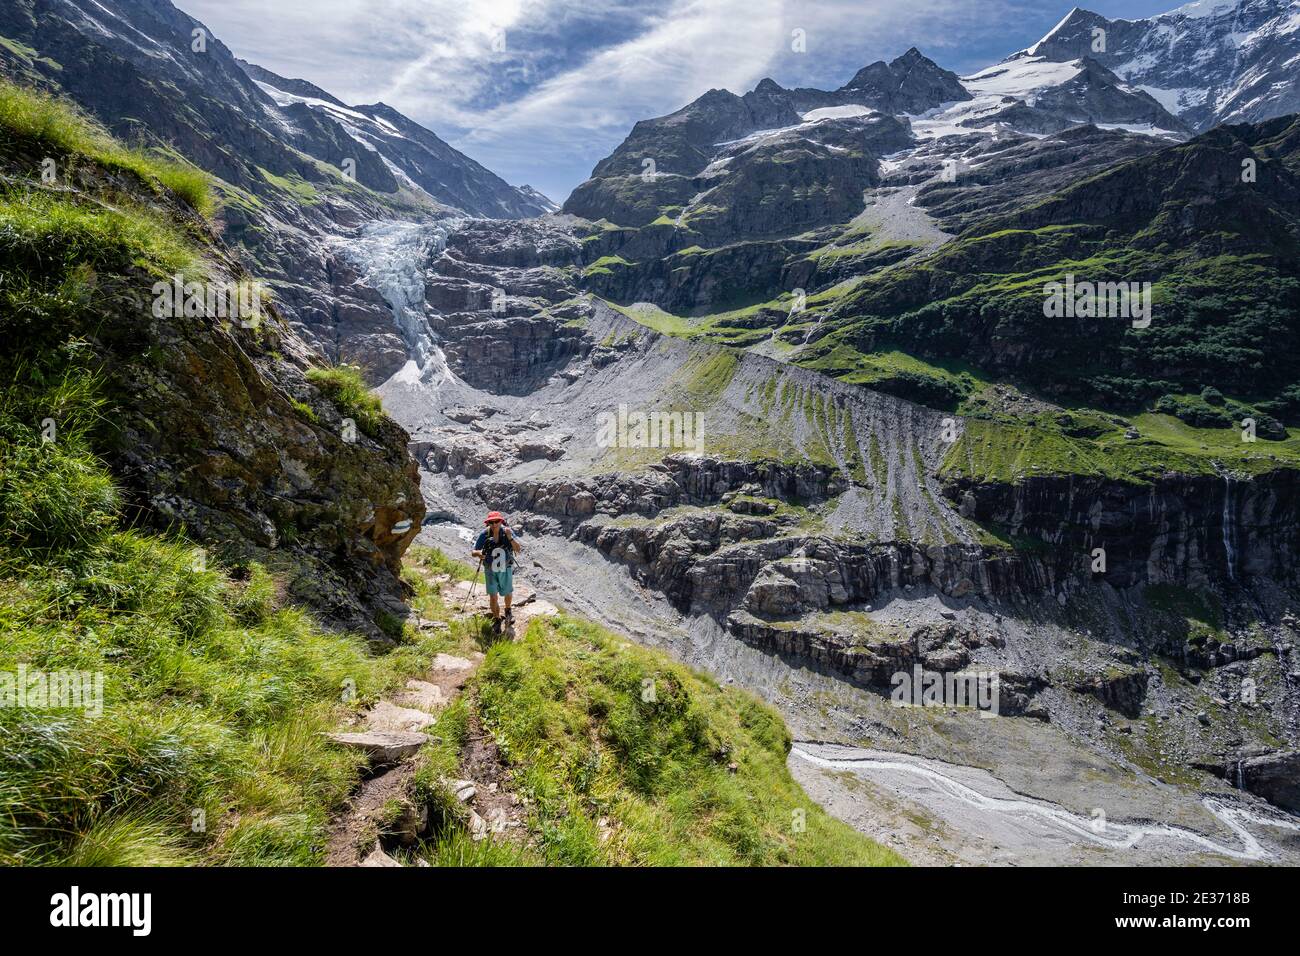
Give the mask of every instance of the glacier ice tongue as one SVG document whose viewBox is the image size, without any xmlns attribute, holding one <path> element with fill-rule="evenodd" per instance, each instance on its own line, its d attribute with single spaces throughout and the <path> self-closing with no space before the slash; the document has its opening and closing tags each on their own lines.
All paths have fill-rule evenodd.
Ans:
<svg viewBox="0 0 1300 956">
<path fill-rule="evenodd" d="M 447 238 L 460 222 L 456 218 L 431 222 L 381 221 L 366 223 L 358 237 L 339 241 L 343 255 L 359 269 L 365 282 L 379 292 L 392 310 L 394 322 L 406 342 L 410 356 L 421 378 L 451 375 L 445 359 L 425 316 L 425 269 L 431 258 L 445 248 Z M 409 364 L 399 374 L 410 378 L 412 371 Z"/>
</svg>

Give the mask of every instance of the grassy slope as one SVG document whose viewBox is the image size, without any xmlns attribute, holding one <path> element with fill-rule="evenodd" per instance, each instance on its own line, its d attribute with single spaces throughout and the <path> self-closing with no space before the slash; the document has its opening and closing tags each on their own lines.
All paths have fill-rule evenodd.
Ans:
<svg viewBox="0 0 1300 956">
<path fill-rule="evenodd" d="M 986 482 L 1010 482 L 1031 475 L 1067 474 L 1111 479 L 1138 484 L 1147 483 L 1165 473 L 1213 474 L 1217 463 L 1239 473 L 1260 473 L 1280 467 L 1300 467 L 1300 429 L 1291 429 L 1286 441 L 1243 442 L 1237 429 L 1195 428 L 1166 415 L 1146 414 L 1133 419 L 1141 436 L 1138 440 L 1126 439 L 1123 428 L 1110 427 L 1098 438 L 1069 435 L 1045 415 L 1043 421 L 968 420 L 963 435 L 946 456 L 941 473 L 953 477 L 967 477 Z"/>
<path fill-rule="evenodd" d="M 344 415 L 352 418 L 361 429 L 368 434 L 376 434 L 385 415 L 381 401 L 367 386 L 358 367 L 349 365 L 311 368 L 306 374 L 307 380 L 321 389 L 332 399 Z"/>
<path fill-rule="evenodd" d="M 1167 414 L 1151 411 L 1125 417 L 1083 406 L 1065 411 L 1014 416 L 989 410 L 987 396 L 997 379 L 965 363 L 949 359 L 924 360 L 894 348 L 865 354 L 841 340 L 799 364 L 837 379 L 968 416 L 965 433 L 946 458 L 942 473 L 954 477 L 972 477 L 987 481 L 1011 481 L 1030 474 L 1077 474 L 1142 484 L 1163 473 L 1210 474 L 1219 464 L 1241 473 L 1257 473 L 1280 467 L 1300 467 L 1300 429 L 1287 429 L 1285 438 L 1271 439 L 1260 433 L 1254 442 L 1243 442 L 1239 420 L 1252 412 L 1224 400 L 1209 410 L 1225 420 L 1222 424 L 1198 427 Z M 730 436 L 710 433 L 705 444 L 710 453 L 784 460 L 808 453 L 815 461 L 834 463 L 809 449 L 799 452 L 776 438 L 783 409 L 776 407 L 771 421 L 759 422 Z M 688 321 L 656 309 L 614 307 L 659 332 L 681 338 L 714 340 L 708 317 Z M 604 464 L 626 468 L 641 467 L 659 459 L 660 451 L 616 449 Z M 1130 426 L 1141 432 L 1137 441 L 1125 437 Z M 693 408 L 702 407 L 698 396 Z"/>
<path fill-rule="evenodd" d="M 985 397 L 998 378 L 962 361 L 941 358 L 923 359 L 897 348 L 862 352 L 837 333 L 797 359 L 800 365 L 843 381 L 901 397 L 928 406 L 969 416 L 966 433 L 946 458 L 944 473 L 956 477 L 970 476 L 989 481 L 1008 481 L 1030 474 L 1079 474 L 1142 483 L 1163 472 L 1212 473 L 1217 462 L 1240 472 L 1254 473 L 1278 467 L 1300 467 L 1300 429 L 1286 429 L 1287 438 L 1270 439 L 1261 433 L 1253 443 L 1241 442 L 1239 420 L 1253 412 L 1228 400 L 1209 410 L 1224 421 L 1213 427 L 1198 427 L 1152 410 L 1125 418 L 1084 406 L 1056 415 L 1014 416 L 990 412 Z M 727 316 L 677 317 L 654 307 L 613 307 L 662 334 L 735 345 L 714 323 Z M 751 432 L 739 448 L 720 447 L 721 436 L 711 435 L 712 452 L 755 454 Z M 787 458 L 790 451 L 769 440 L 758 450 L 774 458 Z M 648 452 L 633 460 L 626 453 L 617 463 L 627 466 L 643 465 L 658 457 Z M 1135 442 L 1124 437 L 1129 426 L 1135 426 L 1143 437 Z M 1199 396 L 1184 401 L 1202 403 Z"/>
<path fill-rule="evenodd" d="M 824 306 L 836 306 L 819 339 L 814 339 L 791 360 L 833 377 L 977 419 L 948 462 L 948 471 L 1001 481 L 1034 471 L 1103 475 L 1141 483 L 1160 470 L 1211 472 L 1217 462 L 1248 473 L 1300 464 L 1297 432 L 1281 424 L 1300 424 L 1300 384 L 1294 379 L 1296 280 L 1293 189 L 1280 167 L 1291 162 L 1285 120 L 1277 120 L 1281 145 L 1255 141 L 1269 131 L 1210 136 L 1140 161 L 1122 163 L 1003 220 L 981 223 L 929 255 L 810 296 L 808 311 L 777 329 L 729 328 L 729 322 L 755 311 L 685 318 L 648 307 L 623 311 L 661 333 L 746 347 L 765 340 L 795 342 L 815 327 Z M 1148 279 L 1153 281 L 1157 318 L 1148 330 L 1127 329 L 1124 322 L 1072 323 L 1042 318 L 1043 284 L 1071 272 L 1083 279 Z M 1108 423 L 1087 436 L 1049 416 L 990 414 L 981 396 L 993 383 L 1013 381 L 1071 407 L 1081 416 Z M 1211 192 L 1225 211 L 1188 235 L 1180 231 L 1189 189 L 1240 168 L 1239 153 L 1271 163 L 1259 189 L 1228 180 L 1231 198 Z M 1105 192 L 1133 193 L 1135 182 L 1156 197 L 1140 215 L 1120 215 L 1104 229 L 1087 219 L 1091 209 L 1110 209 Z M 1242 443 L 1240 422 L 1249 416 L 1259 423 L 1259 441 Z M 1031 346 L 1042 359 L 1016 365 Z M 1143 434 L 1137 442 L 1123 438 L 1130 424 Z M 1183 163 L 1195 174 L 1178 173 Z"/>
<path fill-rule="evenodd" d="M 422 668 L 439 651 L 462 648 L 476 636 L 460 622 L 433 638 L 407 628 L 396 651 L 374 658 L 358 638 L 323 631 L 302 609 L 282 606 L 282 581 L 260 564 L 217 568 L 193 542 L 131 528 L 112 478 L 98 455 L 114 418 L 76 328 L 92 319 L 98 281 L 132 272 L 203 275 L 202 251 L 161 214 L 118 201 L 113 207 L 38 190 L 0 195 L 0 333 L 30 346 L 0 355 L 0 673 L 82 671 L 103 675 L 103 708 L 0 707 L 0 864 L 309 864 L 318 862 L 330 814 L 355 784 L 359 761 L 321 735 Z M 534 633 L 521 645 L 493 649 L 479 686 L 487 720 L 511 745 L 513 759 L 529 760 L 543 840 L 538 862 L 869 862 L 893 858 L 811 806 L 783 769 L 788 738 L 776 715 L 747 696 L 718 688 L 658 654 L 630 647 L 575 621 L 550 634 Z M 86 161 L 130 171 L 152 190 L 173 189 L 148 158 L 120 151 L 59 104 L 0 86 L 5 118 L 22 113 L 25 133 Z M 592 842 L 589 780 L 596 779 L 625 835 L 608 846 Z M 447 862 L 508 862 L 514 853 L 453 838 L 438 851 Z M 637 715 L 619 695 L 640 687 L 640 674 L 662 675 L 664 708 Z M 349 411 L 374 411 L 346 369 L 317 375 Z M 450 611 L 426 586 L 417 605 L 427 618 L 449 618 Z M 788 833 L 793 808 L 808 813 L 807 833 Z M 724 740 L 740 770 L 730 775 L 716 754 Z M 417 561 L 464 575 L 465 570 L 428 553 Z M 464 704 L 443 716 L 449 741 Z M 548 736 L 559 728 L 582 732 L 582 739 Z M 55 423 L 53 441 L 43 440 L 46 419 Z M 614 746 L 591 765 L 603 739 Z"/>
<path fill-rule="evenodd" d="M 427 859 L 439 864 L 622 865 L 887 865 L 903 863 L 899 857 L 826 814 L 802 792 L 785 767 L 791 738 L 779 715 L 748 692 L 718 685 L 713 679 L 580 619 L 535 619 L 519 641 L 493 643 L 467 694 L 442 715 L 431 733 L 440 740 L 426 748 L 422 778 L 430 788 L 438 776 L 456 777 L 472 709 L 515 772 L 517 794 L 529 801 L 528 827 L 536 845 L 526 848 L 505 842 L 475 846 L 455 831 L 423 847 Z M 442 604 L 422 604 L 420 613 L 435 618 L 445 611 Z M 448 567 L 437 552 L 423 552 L 416 560 Z M 602 840 L 602 819 L 610 836 Z"/>
<path fill-rule="evenodd" d="M 427 658 L 431 648 L 413 645 L 381 660 L 369 657 L 363 641 L 322 631 L 300 610 L 279 606 L 280 583 L 263 567 L 216 568 L 194 543 L 131 528 L 111 477 L 97 453 L 112 439 L 112 415 L 78 329 L 92 325 L 104 283 L 125 276 L 204 275 L 201 247 L 162 214 L 115 196 L 111 205 L 70 193 L 12 190 L 0 196 L 0 330 L 16 347 L 0 358 L 0 672 L 82 670 L 103 675 L 103 709 L 0 708 L 0 860 L 7 864 L 309 863 L 316 859 L 329 813 L 355 780 L 356 758 L 326 744 L 320 734 Z M 0 121 L 22 138 L 42 144 L 65 163 L 89 164 L 135 177 L 141 190 L 178 195 L 199 210 L 209 207 L 204 181 L 146 155 L 122 149 L 59 102 L 0 85 Z"/>
<path fill-rule="evenodd" d="M 1047 419 L 1018 422 L 983 414 L 959 454 L 961 467 L 1001 479 L 1030 468 L 1141 479 L 1160 469 L 1207 472 L 1215 460 L 1248 471 L 1298 464 L 1295 434 L 1280 423 L 1298 425 L 1296 367 L 1296 185 L 1287 170 L 1295 147 L 1262 142 L 1272 131 L 1294 138 L 1294 119 L 1217 132 L 1128 163 L 1121 163 L 1018 212 L 973 227 L 926 258 L 868 277 L 846 303 L 844 323 L 819 344 L 817 353 L 842 354 L 841 369 L 856 351 L 868 366 L 882 347 L 897 347 L 941 363 L 944 356 L 987 362 L 983 377 L 1019 380 L 1070 405 L 1077 403 L 1123 412 L 1143 435 L 1141 441 L 1124 441 L 1121 426 L 1084 437 Z M 1155 318 L 1148 329 L 1131 329 L 1123 321 L 1044 320 L 1043 283 L 1071 273 L 1090 280 L 1143 279 L 1154 283 Z M 1258 186 L 1238 181 L 1242 155 L 1255 157 L 1263 171 Z M 1260 442 L 1240 441 L 1241 421 L 1248 416 L 1258 421 Z M 1081 415 L 1104 417 L 1081 407 Z"/>
<path fill-rule="evenodd" d="M 8 82 L 0 82 L 0 127 L 19 138 L 39 140 L 56 152 L 77 154 L 110 169 L 129 171 L 145 182 L 170 191 L 183 199 L 202 214 L 211 214 L 214 204 L 207 174 L 192 165 L 164 158 L 144 151 L 127 149 L 102 130 L 89 122 L 72 107 Z"/>
</svg>

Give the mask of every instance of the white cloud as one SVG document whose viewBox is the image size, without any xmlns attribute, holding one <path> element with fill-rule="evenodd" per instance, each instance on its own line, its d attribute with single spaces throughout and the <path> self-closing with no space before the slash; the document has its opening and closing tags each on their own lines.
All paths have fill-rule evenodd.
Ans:
<svg viewBox="0 0 1300 956">
<path fill-rule="evenodd" d="M 621 138 L 637 118 L 659 115 L 680 107 L 713 86 L 745 91 L 760 79 L 783 45 L 781 0 L 682 0 L 650 30 L 631 41 L 601 51 L 576 68 L 544 82 L 526 96 L 485 113 L 464 140 L 468 143 L 489 143 L 505 137 L 549 135 L 557 148 L 565 149 L 581 134 L 596 133 L 606 144 L 611 133 Z"/>
<path fill-rule="evenodd" d="M 893 58 L 914 44 L 946 66 L 963 71 L 986 63 L 962 60 L 982 38 L 1006 54 L 1017 47 L 1001 36 L 1025 7 L 1040 8 L 1046 0 L 473 0 L 177 0 L 184 9 L 206 22 L 237 54 L 281 74 L 309 79 L 349 103 L 385 102 L 430 127 L 457 147 L 515 182 L 530 181 L 560 198 L 624 137 L 634 121 L 674 111 L 714 86 L 742 93 L 768 74 L 784 85 L 838 86 L 869 61 Z M 793 52 L 790 33 L 796 27 L 807 33 L 807 53 Z M 492 41 L 504 33 L 506 51 L 494 51 Z"/>
</svg>

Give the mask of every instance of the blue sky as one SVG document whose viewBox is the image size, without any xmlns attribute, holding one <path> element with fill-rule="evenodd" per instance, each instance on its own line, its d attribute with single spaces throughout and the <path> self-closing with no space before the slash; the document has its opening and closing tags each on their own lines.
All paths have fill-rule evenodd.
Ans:
<svg viewBox="0 0 1300 956">
<path fill-rule="evenodd" d="M 285 76 L 306 78 L 349 103 L 387 102 L 516 185 L 529 183 L 560 203 L 622 139 L 636 120 L 674 111 L 714 86 L 744 93 L 767 75 L 785 86 L 839 87 L 866 63 L 895 57 L 914 45 L 945 68 L 971 73 L 1035 42 L 1070 11 L 1070 3 L 1051 0 L 603 0 L 174 0 L 180 7 L 208 25 L 236 54 Z M 1178 0 L 1103 0 L 1083 6 L 1105 16 L 1139 18 L 1178 7 Z M 793 30 L 803 30 L 807 52 L 792 51 Z"/>
</svg>

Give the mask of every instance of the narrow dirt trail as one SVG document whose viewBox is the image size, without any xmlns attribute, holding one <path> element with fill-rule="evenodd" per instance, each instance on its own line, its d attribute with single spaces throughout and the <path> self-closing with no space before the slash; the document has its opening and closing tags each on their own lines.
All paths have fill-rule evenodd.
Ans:
<svg viewBox="0 0 1300 956">
<path fill-rule="evenodd" d="M 436 722 L 438 714 L 459 695 L 483 659 L 482 653 L 465 657 L 437 653 L 423 679 L 408 680 L 403 691 L 377 703 L 364 715 L 359 731 L 330 734 L 332 741 L 366 752 L 373 774 L 364 780 L 345 811 L 334 820 L 326 847 L 325 866 L 401 866 L 381 848 L 381 834 L 391 834 L 398 843 L 414 843 L 428 825 L 428 806 L 418 806 L 412 798 L 417 752 L 431 739 L 424 731 Z"/>
<path fill-rule="evenodd" d="M 485 657 L 480 651 L 463 655 L 437 653 L 422 678 L 408 680 L 401 691 L 379 701 L 363 715 L 355 729 L 329 735 L 335 743 L 365 752 L 371 769 L 345 809 L 332 822 L 325 853 L 325 866 L 393 867 L 402 865 L 384 849 L 384 843 L 411 846 L 429 831 L 429 806 L 419 804 L 413 793 L 419 751 L 431 739 L 427 731 L 436 723 L 439 713 L 460 697 Z M 445 786 L 467 808 L 469 833 L 475 840 L 523 827 L 523 809 L 509 787 L 509 772 L 498 755 L 496 745 L 471 709 L 468 740 L 461 758 L 462 779 L 444 781 Z M 526 585 L 516 585 L 513 629 L 503 639 L 512 639 L 523 632 L 534 617 L 557 615 L 558 609 Z M 447 591 L 448 606 L 456 609 L 457 619 L 489 615 L 490 603 L 479 582 L 456 582 Z M 421 627 L 439 627 L 441 622 L 420 622 Z M 449 578 L 436 582 L 447 586 Z"/>
</svg>

